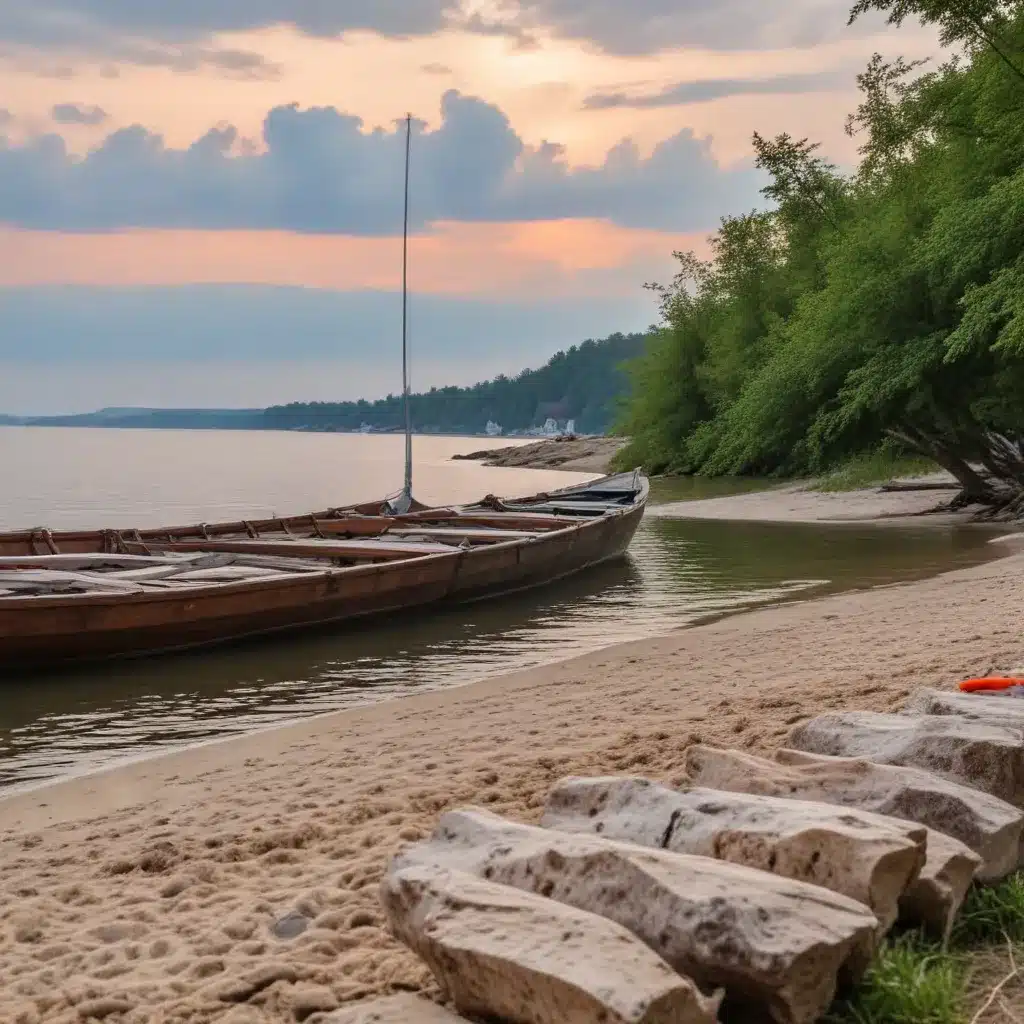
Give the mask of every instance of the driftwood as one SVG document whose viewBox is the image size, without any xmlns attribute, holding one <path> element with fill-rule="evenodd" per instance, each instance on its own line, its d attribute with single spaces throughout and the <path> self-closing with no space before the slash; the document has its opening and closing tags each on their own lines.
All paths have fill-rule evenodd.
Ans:
<svg viewBox="0 0 1024 1024">
<path fill-rule="evenodd" d="M 941 491 L 960 491 L 960 486 L 956 481 L 944 482 L 909 482 L 891 481 L 879 486 L 878 491 L 883 492 L 891 492 L 895 493 L 910 492 Z"/>
</svg>

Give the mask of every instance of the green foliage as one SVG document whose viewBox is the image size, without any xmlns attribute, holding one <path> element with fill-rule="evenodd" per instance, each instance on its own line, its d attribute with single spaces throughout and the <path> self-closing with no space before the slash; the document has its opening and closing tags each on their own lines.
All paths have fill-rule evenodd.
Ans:
<svg viewBox="0 0 1024 1024">
<path fill-rule="evenodd" d="M 863 458 L 887 442 L 953 472 L 971 496 L 995 503 L 1009 493 L 1024 494 L 1024 116 L 1024 80 L 1015 66 L 1024 59 L 1024 4 L 965 0 L 861 0 L 852 17 L 880 9 L 897 25 L 910 17 L 936 25 L 962 55 L 925 73 L 920 62 L 874 58 L 858 80 L 863 98 L 846 127 L 860 142 L 861 163 L 855 174 L 843 177 L 806 139 L 753 137 L 758 165 L 770 178 L 763 192 L 772 209 L 726 220 L 712 240 L 711 261 L 681 255 L 679 275 L 661 290 L 662 325 L 630 372 L 633 389 L 619 425 L 633 438 L 629 457 L 653 468 L 705 474 L 811 475 Z"/>
<path fill-rule="evenodd" d="M 987 950 L 1010 948 L 1011 954 L 1024 940 L 1024 873 L 1017 873 L 992 886 L 975 885 L 970 891 L 956 922 L 948 951 L 923 938 L 919 932 L 909 932 L 885 942 L 858 987 L 834 1005 L 824 1024 L 965 1024 L 990 991 L 995 981 L 984 979 L 991 971 Z M 1006 968 L 1000 963 L 997 975 L 1001 977 Z M 980 989 L 975 974 L 982 974 Z"/>
<path fill-rule="evenodd" d="M 1023 77 L 1022 65 L 1014 57 L 1015 46 L 1012 36 L 1006 36 L 1017 4 L 1003 0 L 858 0 L 850 13 L 851 24 L 860 16 L 873 10 L 887 13 L 889 24 L 900 25 L 911 19 L 939 27 L 941 42 L 945 45 L 961 44 L 973 48 L 986 48 L 999 57 L 1011 71 Z"/>
<path fill-rule="evenodd" d="M 558 420 L 575 419 L 577 430 L 584 433 L 606 433 L 616 413 L 616 406 L 627 386 L 623 363 L 636 357 L 643 349 L 645 335 L 618 333 L 599 341 L 589 340 L 558 353 L 539 370 L 525 370 L 513 378 L 503 376 L 469 387 L 446 387 L 412 395 L 410 406 L 415 430 L 442 433 L 482 433 L 489 420 L 499 423 L 507 432 L 542 425 L 549 416 Z M 327 403 L 296 403 L 268 408 L 264 415 L 265 426 L 274 429 L 297 429 L 357 431 L 364 423 L 378 430 L 399 430 L 404 424 L 403 400 L 399 394 L 375 401 Z"/>
<path fill-rule="evenodd" d="M 957 959 L 922 939 L 918 933 L 909 933 L 885 943 L 860 984 L 848 999 L 838 1002 L 826 1020 L 826 1024 L 964 1024 L 965 971 Z"/>
<path fill-rule="evenodd" d="M 1024 874 L 1018 872 L 992 886 L 974 886 L 969 893 L 955 925 L 952 939 L 955 946 L 965 947 L 1024 942 Z"/>
<path fill-rule="evenodd" d="M 925 459 L 900 454 L 894 446 L 884 445 L 876 451 L 853 457 L 832 470 L 817 481 L 817 489 L 824 492 L 838 492 L 862 489 L 900 478 L 927 474 L 936 470 L 935 464 Z"/>
</svg>

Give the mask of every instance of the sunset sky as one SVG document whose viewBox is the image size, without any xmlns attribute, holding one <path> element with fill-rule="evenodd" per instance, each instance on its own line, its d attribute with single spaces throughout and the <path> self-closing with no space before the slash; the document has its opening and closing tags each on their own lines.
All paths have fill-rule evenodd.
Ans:
<svg viewBox="0 0 1024 1024">
<path fill-rule="evenodd" d="M 844 0 L 208 0 L 0 0 L 0 413 L 83 411 L 107 405 L 250 406 L 290 400 L 374 397 L 399 388 L 399 303 L 404 114 L 413 113 L 411 304 L 414 387 L 468 382 L 542 363 L 553 352 L 586 337 L 646 328 L 657 312 L 643 282 L 671 277 L 673 249 L 701 248 L 721 216 L 759 206 L 761 181 L 751 165 L 750 133 L 810 136 L 839 164 L 852 165 L 856 144 L 843 135 L 844 115 L 856 105 L 855 76 L 874 51 L 917 58 L 936 52 L 934 36 L 916 27 L 895 31 L 869 19 L 848 29 Z"/>
</svg>

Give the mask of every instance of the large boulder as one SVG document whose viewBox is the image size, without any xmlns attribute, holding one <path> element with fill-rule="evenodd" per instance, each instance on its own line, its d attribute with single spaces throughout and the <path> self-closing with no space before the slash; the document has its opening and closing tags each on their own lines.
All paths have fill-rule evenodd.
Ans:
<svg viewBox="0 0 1024 1024">
<path fill-rule="evenodd" d="M 897 920 L 899 901 L 907 887 L 915 881 L 925 861 L 927 828 L 862 811 L 841 808 L 825 803 L 700 788 L 679 792 L 642 778 L 616 777 L 608 778 L 568 778 L 557 784 L 550 794 L 541 825 L 563 831 L 590 834 L 674 852 L 722 859 L 828 888 L 869 906 L 885 931 Z"/>
<path fill-rule="evenodd" d="M 564 1024 L 571 1021 L 601 1021 L 610 1024 L 714 1024 L 719 998 L 703 996 L 691 981 L 678 975 L 653 951 L 618 924 L 567 905 L 425 861 L 392 867 L 381 884 L 382 902 L 394 934 L 424 960 L 461 1014 L 514 1024 Z"/>
<path fill-rule="evenodd" d="M 841 712 L 821 715 L 795 727 L 790 733 L 788 745 L 796 749 L 824 755 L 865 758 L 876 763 L 920 768 L 983 791 L 1019 807 L 1024 807 L 1024 733 L 1021 729 L 968 720 L 955 716 L 916 716 L 867 712 Z"/>
<path fill-rule="evenodd" d="M 1024 730 L 1024 700 L 1008 696 L 1005 691 L 968 693 L 930 689 L 922 689 L 917 691 L 908 699 L 900 713 L 904 715 L 952 715 L 980 722 L 1016 728 Z"/>
<path fill-rule="evenodd" d="M 323 1024 L 467 1024 L 464 1018 L 436 1004 L 410 994 L 402 994 L 353 1004 L 333 1012 L 323 1018 Z"/>
<path fill-rule="evenodd" d="M 908 922 L 920 924 L 944 942 L 948 940 L 957 916 L 980 864 L 980 857 L 957 840 L 937 831 L 928 829 L 928 855 L 923 869 L 916 881 L 906 890 L 900 900 L 900 918 Z"/>
<path fill-rule="evenodd" d="M 870 809 L 874 812 L 923 824 L 965 844 L 982 859 L 976 874 L 978 881 L 995 882 L 1015 871 L 1021 862 L 1021 849 L 1024 838 L 1024 813 L 1008 802 L 921 769 L 901 766 L 882 765 L 860 758 L 841 758 L 785 749 L 775 752 L 776 765 L 770 770 L 763 784 L 785 794 Z"/>
<path fill-rule="evenodd" d="M 695 783 L 729 791 L 825 802 L 867 809 L 907 820 L 929 807 L 923 818 L 934 820 L 949 810 L 965 816 L 979 804 L 983 811 L 990 802 L 995 813 L 1003 808 L 1017 815 L 1016 809 L 976 791 L 955 785 L 921 771 L 877 765 L 867 761 L 826 757 L 793 751 L 778 751 L 776 756 L 792 763 L 776 763 L 739 751 L 695 746 L 687 752 L 687 771 Z M 908 924 L 922 924 L 942 939 L 947 938 L 975 874 L 982 867 L 982 858 L 959 840 L 928 827 L 925 863 L 918 877 L 900 897 L 899 914 Z M 997 866 L 1016 863 L 1021 823 L 1009 824 L 997 817 L 1006 832 L 990 829 L 987 844 Z M 959 820 L 952 812 L 948 820 Z M 897 813 L 903 807 L 908 813 Z"/>
<path fill-rule="evenodd" d="M 395 862 L 395 871 L 414 864 L 439 865 L 531 892 L 607 918 L 628 929 L 677 970 L 707 990 L 722 986 L 731 1002 L 768 1011 L 779 1024 L 805 1024 L 816 1019 L 832 1001 L 840 972 L 853 979 L 864 969 L 873 951 L 878 922 L 867 907 L 828 890 L 723 861 L 647 849 L 594 836 L 574 835 L 510 822 L 488 813 L 470 809 L 444 814 L 431 840 L 407 849 Z"/>
</svg>

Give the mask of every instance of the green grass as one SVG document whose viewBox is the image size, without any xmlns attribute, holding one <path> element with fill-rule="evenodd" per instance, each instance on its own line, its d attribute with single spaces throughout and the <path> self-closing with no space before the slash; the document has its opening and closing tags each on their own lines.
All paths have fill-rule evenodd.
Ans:
<svg viewBox="0 0 1024 1024">
<path fill-rule="evenodd" d="M 1016 873 L 994 886 L 974 886 L 968 895 L 954 928 L 952 940 L 954 946 L 961 949 L 976 948 L 980 946 L 1000 945 L 1024 943 L 1024 873 Z"/>
<path fill-rule="evenodd" d="M 963 1024 L 965 1017 L 965 968 L 960 958 L 923 939 L 916 931 L 888 941 L 883 945 L 861 983 L 846 999 L 837 1002 L 825 1020 L 825 1024 Z"/>
<path fill-rule="evenodd" d="M 818 479 L 814 485 L 817 490 L 825 492 L 840 492 L 870 487 L 898 478 L 922 475 L 937 472 L 939 467 L 928 459 L 900 455 L 884 447 L 873 453 L 852 458 Z"/>
<path fill-rule="evenodd" d="M 921 936 L 920 932 L 909 932 L 886 941 L 857 989 L 835 1004 L 823 1024 L 965 1024 L 1006 969 L 1006 950 L 1024 945 L 1024 872 L 1015 874 L 993 886 L 973 886 L 958 917 L 948 951 Z M 1018 964 L 1024 961 L 1017 947 Z"/>
</svg>

